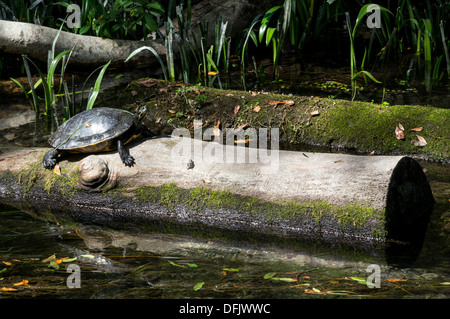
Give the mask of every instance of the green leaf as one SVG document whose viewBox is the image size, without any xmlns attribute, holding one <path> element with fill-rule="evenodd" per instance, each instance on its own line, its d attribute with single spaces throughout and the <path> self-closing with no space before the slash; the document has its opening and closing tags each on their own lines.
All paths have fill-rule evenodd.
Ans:
<svg viewBox="0 0 450 319">
<path fill-rule="evenodd" d="M 261 22 L 261 25 L 259 31 L 259 41 L 262 42 L 262 39 L 272 16 L 276 11 L 282 7 L 283 6 L 275 6 L 267 11 L 264 16 Z"/>
<path fill-rule="evenodd" d="M 366 279 L 367 278 L 357 277 L 349 277 L 353 280 L 356 281 L 361 284 L 366 285 L 370 284 L 372 283 L 368 283 Z"/>
<path fill-rule="evenodd" d="M 48 268 L 60 269 L 58 268 L 60 268 L 58 264 L 54 261 L 50 261 L 49 266 L 48 264 Z"/>
<path fill-rule="evenodd" d="M 193 286 L 194 291 L 197 291 L 201 289 L 205 283 L 206 282 L 198 282 L 198 283 L 194 285 L 194 288 Z"/>
<path fill-rule="evenodd" d="M 174 262 L 170 261 L 169 262 L 170 264 L 174 266 L 184 268 L 184 265 L 178 264 Z"/>
<path fill-rule="evenodd" d="M 198 265 L 194 264 L 188 264 L 188 266 L 194 268 L 198 268 Z"/>
<path fill-rule="evenodd" d="M 86 25 L 82 27 L 81 28 L 79 32 L 80 35 L 82 35 L 86 33 L 90 30 L 91 26 L 90 25 Z"/>
<path fill-rule="evenodd" d="M 239 272 L 239 270 L 238 269 L 230 268 L 224 268 L 221 270 L 225 271 L 234 272 Z"/>
<path fill-rule="evenodd" d="M 267 29 L 266 38 L 266 46 L 268 46 L 269 45 L 272 38 L 274 34 L 277 30 L 276 28 L 269 28 Z"/>
<path fill-rule="evenodd" d="M 89 259 L 93 259 L 96 257 L 94 255 L 86 254 L 84 255 L 80 255 L 80 257 L 89 258 Z"/>
<path fill-rule="evenodd" d="M 76 258 L 78 257 L 73 257 L 75 258 L 62 259 L 62 262 L 65 263 L 72 262 L 78 259 Z"/>
<path fill-rule="evenodd" d="M 91 110 L 99 93 L 102 80 L 104 74 L 111 61 L 109 61 L 102 69 L 99 74 L 99 75 L 96 80 L 92 93 L 89 98 L 87 105 L 86 110 Z"/>
<path fill-rule="evenodd" d="M 274 277 L 277 273 L 275 272 L 269 272 L 271 273 L 267 273 L 264 275 L 264 279 L 270 279 Z"/>
<path fill-rule="evenodd" d="M 131 53 L 125 61 L 126 62 L 134 56 L 139 53 L 143 50 L 148 50 L 152 52 L 155 56 L 159 62 L 161 66 L 165 79 L 168 80 L 167 72 L 166 67 L 163 62 L 161 58 L 157 52 L 156 51 L 156 50 L 149 46 L 144 46 L 142 47 L 137 49 Z"/>
</svg>

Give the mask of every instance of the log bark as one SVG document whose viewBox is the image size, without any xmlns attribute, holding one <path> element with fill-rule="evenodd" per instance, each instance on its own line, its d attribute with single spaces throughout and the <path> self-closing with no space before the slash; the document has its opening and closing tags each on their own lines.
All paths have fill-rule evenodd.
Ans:
<svg viewBox="0 0 450 319">
<path fill-rule="evenodd" d="M 135 50 L 143 46 L 149 45 L 153 47 L 160 55 L 165 56 L 165 49 L 164 45 L 155 41 L 144 41 L 116 40 L 76 34 L 62 31 L 58 39 L 55 51 L 57 53 L 67 50 L 73 49 L 70 61 L 70 66 L 92 67 L 106 64 L 110 61 L 113 66 L 123 65 L 126 58 Z M 0 20 L 0 50 L 6 52 L 16 54 L 25 54 L 34 59 L 46 62 L 48 58 L 48 51 L 51 50 L 53 41 L 58 32 L 58 30 L 47 27 L 26 23 L 8 21 Z M 132 61 L 134 67 L 147 67 L 158 63 L 154 55 L 148 51 L 141 54 Z"/>
<path fill-rule="evenodd" d="M 415 259 L 420 251 L 434 201 L 428 181 L 419 164 L 413 158 L 398 156 L 360 156 L 339 154 L 298 152 L 258 149 L 202 141 L 185 137 L 180 139 L 167 137 L 148 139 L 131 148 L 130 152 L 136 160 L 136 165 L 130 168 L 123 165 L 116 152 L 85 156 L 69 155 L 60 162 L 62 177 L 42 168 L 41 160 L 45 149 L 2 149 L 0 156 L 0 202 L 20 207 L 48 219 L 60 220 L 66 218 L 80 222 L 93 223 L 114 227 L 139 227 L 147 229 L 206 233 L 210 236 L 239 238 L 256 237 L 265 240 L 276 240 L 299 246 L 320 243 L 328 247 L 345 247 L 361 252 L 379 256 L 392 263 Z"/>
</svg>

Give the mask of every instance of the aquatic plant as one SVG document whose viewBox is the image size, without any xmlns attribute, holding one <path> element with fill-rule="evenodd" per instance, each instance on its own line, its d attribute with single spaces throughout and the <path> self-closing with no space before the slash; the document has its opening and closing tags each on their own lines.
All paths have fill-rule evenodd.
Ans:
<svg viewBox="0 0 450 319">
<path fill-rule="evenodd" d="M 121 38 L 138 39 L 142 38 L 146 39 L 154 32 L 158 30 L 159 20 L 165 14 L 164 9 L 160 2 L 152 2 L 144 0 L 133 1 L 123 0 L 106 1 L 90 0 L 82 0 L 80 7 L 80 19 L 81 27 L 75 28 L 72 32 L 110 38 Z M 74 1 L 61 1 L 53 4 L 68 7 Z"/>
<path fill-rule="evenodd" d="M 45 4 L 44 0 L 26 0 L 4 1 L 0 1 L 0 20 L 8 20 L 22 22 L 27 22 L 36 24 L 40 25 L 51 17 L 51 10 L 52 8 Z"/>
<path fill-rule="evenodd" d="M 144 46 L 133 51 L 127 58 L 125 62 L 129 61 L 134 56 L 144 50 L 149 50 L 157 59 L 161 66 L 165 80 L 172 82 L 179 78 L 186 84 L 203 82 L 204 86 L 213 86 L 213 82 L 218 79 L 221 88 L 220 80 L 217 76 L 222 68 L 226 74 L 228 72 L 230 55 L 230 43 L 231 39 L 227 35 L 227 30 L 228 22 L 224 22 L 221 16 L 217 16 L 214 37 L 214 43 L 208 43 L 208 22 L 198 23 L 200 39 L 196 37 L 190 21 L 191 11 L 191 1 L 188 0 L 187 10 L 184 12 L 182 4 L 176 7 L 176 16 L 178 24 L 178 29 L 175 28 L 171 19 L 169 19 L 164 23 L 165 27 L 165 35 L 161 34 L 164 38 L 166 53 L 166 61 L 164 62 L 160 55 L 153 48 L 148 46 Z M 179 60 L 175 59 L 175 53 L 179 53 Z"/>
<path fill-rule="evenodd" d="M 366 76 L 376 83 L 381 83 L 368 71 L 364 70 L 364 66 L 367 54 L 367 48 L 365 49 L 363 58 L 361 64 L 361 68 L 359 71 L 356 64 L 355 39 L 357 28 L 363 19 L 371 10 L 372 4 L 367 4 L 361 8 L 353 28 L 352 27 L 349 11 L 345 13 L 346 17 L 347 27 L 349 33 L 350 43 L 350 69 L 352 89 L 353 93 L 352 100 L 354 100 L 357 90 L 357 78 L 362 75 L 365 77 Z M 390 11 L 383 7 L 377 6 L 378 9 L 390 13 Z M 371 29 L 375 31 L 375 28 Z"/>
<path fill-rule="evenodd" d="M 94 71 L 87 79 L 83 85 L 83 90 L 80 92 L 75 92 L 75 84 L 72 76 L 72 93 L 69 92 L 67 83 L 64 78 L 66 69 L 69 62 L 72 50 L 66 50 L 60 53 L 55 57 L 56 50 L 55 47 L 63 26 L 61 26 L 53 41 L 52 48 L 48 52 L 48 60 L 47 73 L 43 73 L 35 63 L 27 55 L 22 55 L 23 61 L 27 76 L 28 83 L 31 91 L 27 91 L 23 85 L 15 79 L 11 78 L 22 90 L 29 101 L 37 116 L 41 113 L 39 105 L 39 98 L 36 92 L 37 88 L 42 85 L 44 92 L 45 109 L 43 115 L 50 117 L 52 114 L 57 124 L 58 124 L 56 105 L 59 98 L 63 97 L 65 104 L 63 108 L 63 123 L 75 114 L 75 94 L 78 93 L 84 93 L 84 88 L 91 75 L 98 70 Z M 93 88 L 90 89 L 86 109 L 91 109 L 98 95 L 103 76 L 110 63 L 109 61 L 106 65 L 102 66 Z M 29 63 L 33 65 L 38 73 L 40 78 L 36 83 L 34 83 Z M 60 79 L 59 86 L 55 86 L 55 74 L 61 61 L 60 74 Z M 28 95 L 31 94 L 32 98 Z"/>
</svg>

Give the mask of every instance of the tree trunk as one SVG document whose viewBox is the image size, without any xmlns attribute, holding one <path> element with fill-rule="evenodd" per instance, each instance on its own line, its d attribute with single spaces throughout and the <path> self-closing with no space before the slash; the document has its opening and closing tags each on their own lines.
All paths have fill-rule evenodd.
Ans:
<svg viewBox="0 0 450 319">
<path fill-rule="evenodd" d="M 339 154 L 278 151 L 276 145 L 276 131 L 272 131 L 271 150 L 207 142 L 189 138 L 187 130 L 173 137 L 148 139 L 132 147 L 130 152 L 137 162 L 133 168 L 125 167 L 116 152 L 91 155 L 76 163 L 81 157 L 71 155 L 64 158 L 60 164 L 62 176 L 43 169 L 41 161 L 44 149 L 3 149 L 0 158 L 0 202 L 20 207 L 51 220 L 73 220 L 115 227 L 139 227 L 143 229 L 178 231 L 193 233 L 200 229 L 203 235 L 232 238 L 249 236 L 281 241 L 297 246 L 319 243 L 333 247 L 349 247 L 356 251 L 381 256 L 391 262 L 399 262 L 399 258 L 415 259 L 420 251 L 434 201 L 428 182 L 419 164 L 409 157 L 393 156 L 360 156 Z"/>
</svg>

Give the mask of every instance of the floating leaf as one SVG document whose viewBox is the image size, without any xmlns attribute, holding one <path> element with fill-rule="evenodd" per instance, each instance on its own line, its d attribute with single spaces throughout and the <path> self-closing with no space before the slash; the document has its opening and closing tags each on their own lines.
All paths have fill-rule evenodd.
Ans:
<svg viewBox="0 0 450 319">
<path fill-rule="evenodd" d="M 350 277 L 351 279 L 356 281 L 361 284 L 366 285 L 368 284 L 366 278 L 358 277 Z M 370 282 L 369 284 L 371 284 Z"/>
<path fill-rule="evenodd" d="M 308 294 L 321 294 L 319 295 L 327 294 L 327 292 L 322 292 L 318 289 L 314 288 L 310 289 L 305 289 L 304 292 Z"/>
<path fill-rule="evenodd" d="M 77 257 L 70 258 L 66 257 L 67 258 L 63 258 L 62 261 L 62 262 L 66 263 L 75 261 L 76 259 L 77 261 Z"/>
<path fill-rule="evenodd" d="M 174 266 L 184 268 L 184 265 L 178 264 L 174 262 L 170 261 L 169 262 L 170 264 Z"/>
<path fill-rule="evenodd" d="M 395 279 L 387 279 L 387 281 L 392 283 L 397 282 L 403 282 L 408 280 L 406 279 L 397 279 L 393 278 Z"/>
<path fill-rule="evenodd" d="M 223 268 L 223 271 L 235 272 L 239 272 L 239 270 L 238 269 L 230 268 Z"/>
<path fill-rule="evenodd" d="M 201 289 L 205 283 L 206 282 L 198 282 L 198 283 L 194 285 L 194 288 L 193 286 L 194 291 L 197 291 Z"/>
<path fill-rule="evenodd" d="M 30 281 L 27 280 L 23 280 L 17 283 L 12 284 L 15 286 L 28 286 L 28 282 Z"/>
<path fill-rule="evenodd" d="M 421 127 L 416 127 L 418 128 L 413 128 L 409 131 L 412 131 L 417 132 L 422 131 L 423 128 Z"/>
<path fill-rule="evenodd" d="M 42 263 L 46 263 L 47 262 L 56 260 L 56 256 L 54 254 L 49 257 L 43 260 Z"/>
<path fill-rule="evenodd" d="M 397 139 L 401 140 L 405 139 L 405 136 L 403 131 L 404 130 L 400 129 L 397 125 L 395 129 L 395 134 Z"/>
<path fill-rule="evenodd" d="M 89 258 L 89 259 L 93 259 L 96 257 L 94 255 L 86 254 L 84 255 L 80 255 L 80 257 Z"/>
<path fill-rule="evenodd" d="M 267 273 L 264 275 L 264 279 L 270 279 L 274 277 L 277 273 L 275 272 L 269 272 L 271 273 Z"/>
</svg>

